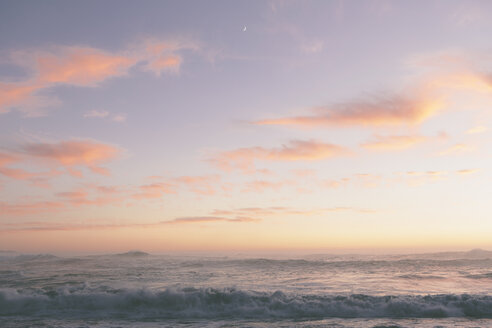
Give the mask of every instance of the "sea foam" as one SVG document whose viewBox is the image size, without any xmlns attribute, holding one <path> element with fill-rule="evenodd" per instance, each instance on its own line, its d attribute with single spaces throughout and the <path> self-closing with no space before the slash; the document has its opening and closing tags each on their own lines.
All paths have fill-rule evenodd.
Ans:
<svg viewBox="0 0 492 328">
<path fill-rule="evenodd" d="M 390 296 L 371 296 L 359 294 L 347 295 L 316 295 L 288 294 L 278 291 L 273 293 L 237 290 L 233 289 L 192 288 L 157 290 L 143 289 L 110 289 L 102 291 L 79 288 L 61 288 L 54 290 L 28 290 L 0 289 L 0 316 L 50 316 L 55 315 L 85 317 L 148 318 L 177 319 L 294 319 L 298 320 L 316 318 L 433 318 L 456 317 L 492 318 L 492 296 L 466 295 Z"/>
</svg>

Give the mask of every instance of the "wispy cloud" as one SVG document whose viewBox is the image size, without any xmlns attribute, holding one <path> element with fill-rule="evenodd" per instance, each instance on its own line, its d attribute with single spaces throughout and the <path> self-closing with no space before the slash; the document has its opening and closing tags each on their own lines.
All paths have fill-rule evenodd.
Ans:
<svg viewBox="0 0 492 328">
<path fill-rule="evenodd" d="M 234 223 L 255 222 L 259 222 L 259 219 L 244 217 L 231 218 L 211 216 L 205 216 L 201 217 L 199 216 L 197 217 L 182 217 L 167 221 L 161 222 L 164 224 L 184 224 L 199 223 L 222 222 Z"/>
<path fill-rule="evenodd" d="M 62 209 L 65 205 L 61 202 L 41 201 L 43 202 L 34 202 L 14 203 L 0 202 L 0 216 L 17 216 L 31 214 L 35 214 L 45 212 L 50 212 Z"/>
<path fill-rule="evenodd" d="M 252 192 L 261 193 L 267 190 L 278 190 L 287 183 L 285 182 L 276 182 L 261 180 L 256 180 L 251 182 L 247 183 L 243 189 L 243 192 Z"/>
<path fill-rule="evenodd" d="M 172 179 L 171 181 L 184 187 L 190 191 L 196 194 L 201 195 L 214 195 L 216 192 L 216 187 L 220 181 L 220 177 L 217 175 L 207 175 L 203 176 L 182 176 Z"/>
<path fill-rule="evenodd" d="M 312 115 L 286 117 L 274 119 L 267 119 L 254 122 L 259 125 L 294 125 L 310 127 L 323 126 L 371 126 L 414 125 L 420 123 L 436 114 L 443 106 L 443 102 L 436 99 L 430 99 L 423 97 L 383 96 L 377 96 L 362 100 L 343 103 L 336 105 L 316 108 L 311 110 Z"/>
<path fill-rule="evenodd" d="M 176 194 L 176 186 L 170 183 L 158 182 L 154 183 L 143 185 L 139 187 L 139 192 L 135 193 L 132 197 L 136 199 L 152 199 L 161 198 L 165 194 Z"/>
<path fill-rule="evenodd" d="M 85 118 L 105 118 L 109 116 L 110 114 L 108 111 L 104 110 L 91 110 L 87 112 L 84 115 Z"/>
<path fill-rule="evenodd" d="M 388 136 L 374 135 L 372 139 L 360 145 L 364 148 L 371 150 L 381 151 L 394 150 L 399 150 L 406 149 L 421 143 L 425 142 L 428 138 L 424 136 L 418 135 L 392 135 Z"/>
<path fill-rule="evenodd" d="M 59 198 L 62 201 L 66 202 L 71 205 L 79 206 L 86 205 L 94 205 L 101 206 L 119 202 L 123 201 L 125 197 L 121 197 L 117 191 L 113 189 L 111 193 L 106 191 L 108 190 L 97 188 L 91 191 L 97 195 L 90 195 L 90 191 L 85 189 L 81 188 L 77 190 L 56 193 L 55 196 Z"/>
<path fill-rule="evenodd" d="M 480 134 L 485 132 L 489 129 L 486 127 L 481 125 L 479 126 L 473 127 L 466 131 L 467 134 Z"/>
<path fill-rule="evenodd" d="M 6 113 L 13 109 L 21 111 L 28 117 L 44 115 L 40 108 L 59 103 L 57 99 L 41 95 L 40 91 L 59 85 L 72 85 L 82 87 L 95 87 L 107 79 L 127 75 L 131 67 L 138 66 L 153 72 L 159 76 L 166 72 L 178 72 L 183 60 L 179 52 L 186 49 L 197 50 L 198 46 L 194 42 L 151 40 L 150 39 L 118 52 L 110 52 L 97 48 L 74 46 L 54 46 L 41 49 L 34 49 L 18 51 L 12 51 L 9 57 L 6 61 L 24 68 L 33 73 L 31 77 L 21 82 L 0 82 L 0 113 Z M 86 117 L 105 117 L 103 112 L 92 112 Z M 123 116 L 115 116 L 115 121 L 124 121 Z"/>
<path fill-rule="evenodd" d="M 461 155 L 475 151 L 477 149 L 474 146 L 462 143 L 458 143 L 438 153 L 439 156 L 457 155 Z"/>
<path fill-rule="evenodd" d="M 105 175 L 109 175 L 110 171 L 97 165 L 110 161 L 115 158 L 120 154 L 121 150 L 114 146 L 90 140 L 72 140 L 70 141 L 63 141 L 55 143 L 31 143 L 22 147 L 23 153 L 32 159 L 36 158 L 44 160 L 57 166 L 61 166 L 66 168 L 74 175 L 80 176 L 82 173 L 74 168 L 79 167 L 85 167 L 98 174 Z"/>
<path fill-rule="evenodd" d="M 337 145 L 311 140 L 306 141 L 300 140 L 294 140 L 277 148 L 268 148 L 260 147 L 240 148 L 236 150 L 228 151 L 220 153 L 213 157 L 209 161 L 218 167 L 223 170 L 239 169 L 245 172 L 254 172 L 254 163 L 256 160 L 273 161 L 309 161 L 318 160 L 346 155 L 350 153 L 346 148 Z"/>
<path fill-rule="evenodd" d="M 108 111 L 104 110 L 91 110 L 83 114 L 84 118 L 89 118 L 108 119 L 115 122 L 125 122 L 127 117 L 127 115 L 122 113 L 118 114 L 112 114 Z"/>
<path fill-rule="evenodd" d="M 47 179 L 63 174 L 64 171 L 74 176 L 79 177 L 83 176 L 83 172 L 79 169 L 84 168 L 101 175 L 110 175 L 110 170 L 99 165 L 112 161 L 123 151 L 115 146 L 91 140 L 69 140 L 49 143 L 44 142 L 38 143 L 27 143 L 12 151 L 0 153 L 0 174 L 16 180 L 28 180 L 35 185 L 42 187 L 49 186 Z M 37 169 L 49 169 L 46 171 L 30 171 L 32 168 Z M 27 166 L 30 170 L 25 169 Z"/>
<path fill-rule="evenodd" d="M 462 169 L 455 172 L 459 174 L 460 175 L 468 175 L 473 174 L 478 172 L 478 169 Z"/>
<path fill-rule="evenodd" d="M 226 210 L 217 209 L 212 212 L 211 215 L 216 216 L 230 216 L 243 217 L 243 216 L 259 218 L 291 216 L 303 216 L 318 215 L 335 212 L 353 211 L 363 213 L 372 213 L 376 211 L 369 209 L 363 209 L 352 207 L 348 207 L 342 206 L 327 208 L 303 209 L 298 209 L 290 207 L 285 207 L 279 206 L 277 207 L 251 207 Z"/>
</svg>

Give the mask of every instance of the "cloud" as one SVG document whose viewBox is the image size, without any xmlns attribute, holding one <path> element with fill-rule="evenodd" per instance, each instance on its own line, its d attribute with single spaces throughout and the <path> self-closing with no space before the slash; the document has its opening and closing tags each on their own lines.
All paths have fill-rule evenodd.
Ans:
<svg viewBox="0 0 492 328">
<path fill-rule="evenodd" d="M 289 172 L 295 176 L 301 178 L 313 177 L 316 175 L 316 171 L 311 169 L 296 169 Z"/>
<path fill-rule="evenodd" d="M 472 152 L 476 149 L 474 146 L 466 145 L 468 144 L 458 143 L 438 153 L 439 156 L 456 155 L 460 155 Z"/>
<path fill-rule="evenodd" d="M 27 162 L 27 159 L 21 156 L 12 154 L 4 153 L 0 153 L 0 174 L 15 180 L 28 180 L 34 185 L 40 187 L 49 187 L 49 185 L 45 179 L 61 174 L 61 172 L 55 169 L 50 170 L 45 172 L 31 172 L 21 168 L 7 167 L 8 166 L 20 164 L 23 162 Z"/>
<path fill-rule="evenodd" d="M 35 66 L 37 73 L 36 81 L 42 85 L 48 85 L 61 83 L 65 84 L 81 86 L 94 86 L 110 77 L 120 76 L 126 74 L 129 68 L 136 64 L 138 59 L 123 55 L 109 53 L 98 49 L 86 47 L 59 47 L 52 52 L 39 52 L 34 54 Z"/>
<path fill-rule="evenodd" d="M 479 169 L 461 169 L 463 170 L 459 170 L 455 172 L 459 174 L 460 175 L 466 175 L 473 174 L 479 171 L 477 170 Z"/>
<path fill-rule="evenodd" d="M 485 132 L 489 129 L 487 127 L 483 126 L 478 126 L 471 128 L 465 132 L 468 134 L 480 134 Z"/>
<path fill-rule="evenodd" d="M 332 189 L 341 188 L 339 187 L 346 186 L 351 180 L 351 178 L 350 178 L 347 177 L 336 180 L 326 180 L 321 182 L 321 186 Z"/>
<path fill-rule="evenodd" d="M 242 217 L 244 216 L 256 218 L 273 217 L 277 216 L 282 217 L 290 215 L 295 216 L 300 216 L 319 215 L 334 212 L 352 211 L 364 213 L 372 213 L 376 211 L 368 209 L 360 209 L 352 207 L 345 207 L 341 206 L 337 207 L 313 209 L 294 209 L 296 208 L 277 206 L 279 207 L 251 207 L 228 210 L 221 210 L 217 209 L 212 212 L 211 215 L 216 216 L 231 216 Z"/>
<path fill-rule="evenodd" d="M 127 115 L 125 114 L 118 114 L 114 115 L 112 118 L 111 117 L 112 121 L 117 122 L 125 122 L 127 118 Z"/>
<path fill-rule="evenodd" d="M 107 189 L 101 188 L 92 188 L 97 195 L 90 198 L 89 191 L 84 189 L 80 189 L 72 191 L 60 192 L 56 193 L 55 196 L 71 204 L 76 206 L 87 205 L 94 205 L 101 206 L 113 203 L 122 201 L 124 198 L 120 196 L 116 189 L 114 189 L 109 193 Z"/>
<path fill-rule="evenodd" d="M 443 106 L 442 101 L 422 97 L 418 98 L 412 98 L 397 96 L 380 96 L 358 101 L 349 102 L 331 106 L 317 108 L 312 110 L 313 115 L 288 117 L 262 120 L 254 122 L 254 124 L 261 125 L 294 125 L 311 127 L 322 126 L 384 126 L 407 125 L 415 125 L 420 123 L 436 114 Z"/>
<path fill-rule="evenodd" d="M 173 182 L 181 185 L 187 188 L 192 192 L 201 195 L 214 195 L 216 192 L 216 188 L 213 186 L 220 181 L 220 177 L 216 175 L 211 175 L 207 176 L 183 176 L 176 178 L 172 179 Z"/>
<path fill-rule="evenodd" d="M 247 183 L 243 190 L 243 192 L 252 192 L 261 193 L 268 189 L 273 190 L 277 190 L 286 184 L 285 182 L 273 182 L 261 180 L 256 180 L 251 182 Z"/>
<path fill-rule="evenodd" d="M 167 224 L 180 224 L 199 223 L 222 222 L 236 223 L 253 222 L 258 222 L 261 220 L 252 218 L 244 217 L 232 218 L 234 219 L 224 217 L 206 216 L 201 217 L 183 217 L 174 219 L 169 221 L 164 221 L 160 223 Z"/>
<path fill-rule="evenodd" d="M 361 144 L 362 147 L 371 150 L 381 151 L 392 150 L 399 150 L 406 149 L 428 140 L 428 138 L 424 136 L 416 135 L 401 135 L 385 136 L 375 135 L 372 140 L 365 143 Z"/>
<path fill-rule="evenodd" d="M 285 144 L 278 148 L 265 148 L 261 147 L 241 148 L 236 150 L 228 151 L 220 153 L 211 159 L 209 161 L 221 169 L 227 171 L 236 168 L 248 172 L 254 172 L 254 163 L 256 160 L 275 161 L 312 161 L 341 156 L 349 154 L 348 150 L 340 146 L 332 144 L 311 140 L 306 141 L 300 140 L 292 140 L 286 146 Z"/>
<path fill-rule="evenodd" d="M 109 116 L 110 113 L 108 111 L 102 110 L 100 111 L 96 110 L 93 110 L 86 112 L 84 115 L 85 118 L 105 118 L 105 117 Z"/>
<path fill-rule="evenodd" d="M 45 201 L 41 202 L 23 203 L 14 204 L 10 204 L 6 202 L 0 202 L 0 216 L 6 216 L 13 215 L 15 216 L 31 214 L 37 214 L 43 212 L 51 211 L 55 211 L 60 209 L 64 207 L 64 204 L 60 202 L 54 202 Z"/>
<path fill-rule="evenodd" d="M 153 183 L 151 184 L 143 185 L 139 187 L 140 192 L 134 194 L 132 198 L 139 199 L 152 199 L 161 198 L 165 194 L 176 194 L 176 186 L 172 184 L 166 183 Z"/>
<path fill-rule="evenodd" d="M 309 42 L 305 42 L 302 44 L 301 45 L 301 51 L 308 54 L 314 54 L 322 51 L 324 47 L 324 42 L 321 40 L 312 40 Z"/>
<path fill-rule="evenodd" d="M 168 71 L 173 72 L 178 72 L 182 61 L 181 57 L 174 55 L 162 55 L 148 62 L 147 67 L 146 65 L 147 70 L 154 72 L 158 77 L 164 72 Z"/>
<path fill-rule="evenodd" d="M 83 115 L 85 119 L 86 118 L 95 118 L 104 119 L 106 118 L 112 120 L 110 121 L 119 122 L 125 122 L 127 117 L 127 115 L 122 113 L 118 114 L 112 114 L 109 112 L 105 110 L 92 110 L 87 112 Z"/>
<path fill-rule="evenodd" d="M 14 154 L 2 153 L 0 151 L 0 168 L 12 163 L 14 163 L 20 161 L 20 160 L 19 156 L 13 155 Z"/>
<path fill-rule="evenodd" d="M 82 87 L 95 87 L 107 79 L 127 75 L 131 67 L 141 67 L 159 76 L 166 72 L 178 72 L 183 60 L 179 52 L 186 49 L 199 50 L 198 46 L 191 42 L 165 42 L 158 40 L 146 40 L 119 52 L 110 52 L 100 49 L 90 47 L 70 46 L 54 46 L 43 49 L 36 49 L 17 51 L 12 51 L 6 62 L 23 67 L 33 74 L 22 82 L 10 83 L 0 81 L 0 113 L 6 113 L 13 109 L 21 111 L 28 117 L 44 115 L 40 108 L 60 103 L 56 98 L 44 96 L 40 94 L 43 90 L 59 85 L 70 85 Z M 88 113 L 86 117 L 104 117 L 105 113 L 93 111 Z M 116 115 L 115 121 L 124 121 L 123 115 Z"/>
<path fill-rule="evenodd" d="M 166 178 L 159 176 L 153 176 L 149 178 L 153 181 L 153 183 L 140 186 L 138 193 L 133 194 L 132 198 L 139 199 L 155 199 L 163 197 L 166 194 L 174 194 L 183 189 L 201 196 L 207 196 L 214 195 L 217 191 L 220 181 L 220 177 L 217 175 L 205 175 L 203 176 L 182 176 L 174 178 Z M 222 185 L 223 189 L 227 189 L 227 186 Z"/>
<path fill-rule="evenodd" d="M 115 158 L 120 153 L 120 149 L 111 145 L 100 143 L 95 141 L 81 140 L 75 140 L 71 141 L 64 141 L 56 143 L 34 143 L 28 144 L 23 147 L 24 154 L 32 158 L 37 158 L 45 160 L 49 163 L 67 168 L 70 173 L 74 175 L 81 175 L 80 171 L 75 170 L 74 167 L 85 167 L 98 174 L 105 175 L 109 175 L 109 171 L 96 165 L 107 162 Z"/>
</svg>

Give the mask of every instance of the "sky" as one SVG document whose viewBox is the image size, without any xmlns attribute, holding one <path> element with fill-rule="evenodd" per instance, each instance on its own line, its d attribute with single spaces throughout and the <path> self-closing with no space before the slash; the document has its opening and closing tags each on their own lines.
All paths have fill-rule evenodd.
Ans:
<svg viewBox="0 0 492 328">
<path fill-rule="evenodd" d="M 104 252 L 137 249 L 151 252 L 295 250 L 349 251 L 354 250 L 463 250 L 473 248 L 492 248 L 492 172 L 492 36 L 492 1 L 148 1 L 50 1 L 0 0 L 0 248 L 25 252 Z"/>
</svg>

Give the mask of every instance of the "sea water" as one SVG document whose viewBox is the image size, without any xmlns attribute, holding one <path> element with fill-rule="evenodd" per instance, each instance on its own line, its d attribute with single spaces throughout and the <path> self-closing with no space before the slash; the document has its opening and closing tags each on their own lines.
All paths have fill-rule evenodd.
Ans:
<svg viewBox="0 0 492 328">
<path fill-rule="evenodd" d="M 320 255 L 255 257 L 241 254 L 224 256 L 185 256 L 151 255 L 141 252 L 111 255 L 63 257 L 44 254 L 30 255 L 5 252 L 0 253 L 0 327 L 492 327 L 492 252 L 476 250 L 468 252 L 404 255 Z"/>
</svg>

